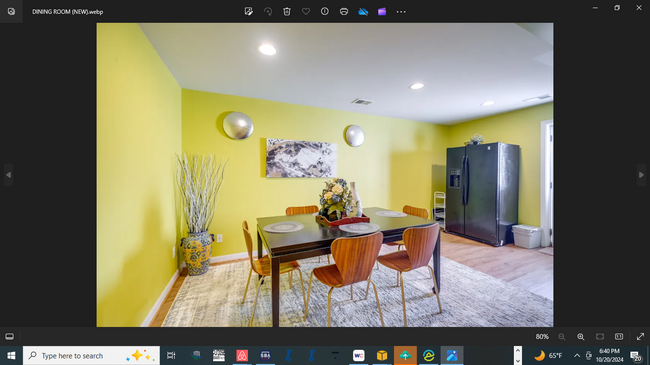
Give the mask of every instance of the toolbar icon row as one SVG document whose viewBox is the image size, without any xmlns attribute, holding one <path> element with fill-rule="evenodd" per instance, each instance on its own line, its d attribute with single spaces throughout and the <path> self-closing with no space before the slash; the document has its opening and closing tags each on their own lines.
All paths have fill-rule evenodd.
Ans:
<svg viewBox="0 0 650 365">
<path fill-rule="evenodd" d="M 370 14 L 366 8 L 359 8 L 357 12 L 358 15 L 367 16 Z M 244 7 L 244 15 L 251 16 L 254 12 L 252 7 Z M 291 16 L 291 7 L 285 7 L 281 9 L 284 16 Z M 351 13 L 349 9 L 344 7 L 339 9 L 339 14 L 345 16 Z M 325 16 L 328 15 L 330 11 L 328 7 L 322 7 L 320 10 L 321 15 Z M 266 15 L 271 16 L 273 12 L 272 8 L 268 7 L 264 7 L 263 11 Z M 386 16 L 386 8 L 384 7 L 378 9 L 378 16 Z M 310 8 L 302 8 L 301 10 L 304 15 L 308 15 L 310 12 Z"/>
</svg>

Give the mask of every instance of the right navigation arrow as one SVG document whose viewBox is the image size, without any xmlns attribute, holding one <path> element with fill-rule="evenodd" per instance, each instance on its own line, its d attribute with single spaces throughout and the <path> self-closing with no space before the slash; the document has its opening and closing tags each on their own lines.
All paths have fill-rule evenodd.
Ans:
<svg viewBox="0 0 650 365">
<path fill-rule="evenodd" d="M 639 178 L 641 178 L 645 175 L 641 172 L 637 173 L 639 174 Z"/>
</svg>

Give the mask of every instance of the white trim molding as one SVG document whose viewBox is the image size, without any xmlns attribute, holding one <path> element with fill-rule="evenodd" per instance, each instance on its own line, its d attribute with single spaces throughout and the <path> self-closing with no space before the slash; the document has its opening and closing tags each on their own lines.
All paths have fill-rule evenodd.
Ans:
<svg viewBox="0 0 650 365">
<path fill-rule="evenodd" d="M 143 322 L 142 321 L 141 327 L 148 327 L 164 301 L 166 298 L 173 285 L 176 281 L 179 276 L 179 270 L 177 270 L 173 275 L 168 283 Z"/>
<path fill-rule="evenodd" d="M 541 160 L 540 167 L 540 225 L 542 229 L 541 247 L 546 247 L 550 246 L 551 239 L 550 235 L 551 219 L 552 219 L 550 185 L 551 179 L 550 162 L 548 158 L 549 151 L 547 149 L 550 136 L 550 126 L 554 124 L 552 119 L 541 122 L 541 132 L 540 155 Z"/>
</svg>

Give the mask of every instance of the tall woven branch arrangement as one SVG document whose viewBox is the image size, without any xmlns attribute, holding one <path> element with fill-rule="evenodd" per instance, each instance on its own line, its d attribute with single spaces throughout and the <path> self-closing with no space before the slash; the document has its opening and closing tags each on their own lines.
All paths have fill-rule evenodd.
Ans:
<svg viewBox="0 0 650 365">
<path fill-rule="evenodd" d="M 223 183 L 227 162 L 221 159 L 218 164 L 214 155 L 200 156 L 196 153 L 189 156 L 184 152 L 182 157 L 177 155 L 178 163 L 176 180 L 181 193 L 182 206 L 183 214 L 188 226 L 189 233 L 197 233 L 207 231 L 213 219 L 215 211 L 219 201 L 219 195 L 221 187 Z"/>
</svg>

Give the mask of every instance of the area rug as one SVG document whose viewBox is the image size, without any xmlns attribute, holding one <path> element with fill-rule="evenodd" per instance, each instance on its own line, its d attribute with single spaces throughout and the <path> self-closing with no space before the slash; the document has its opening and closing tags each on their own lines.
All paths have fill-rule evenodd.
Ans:
<svg viewBox="0 0 650 365">
<path fill-rule="evenodd" d="M 432 292 L 432 281 L 428 268 L 421 268 L 404 274 L 404 285 L 408 323 L 409 327 L 553 327 L 553 301 L 448 259 L 441 257 L 441 291 L 440 298 L 443 311 L 439 313 L 436 297 Z M 251 263 L 247 260 L 223 265 L 211 266 L 206 274 L 186 277 L 163 323 L 162 327 L 209 327 L 248 326 L 255 297 L 256 276 L 253 272 L 245 302 L 241 304 Z M 304 321 L 304 307 L 298 271 L 293 273 L 293 286 L 289 288 L 289 274 L 283 274 L 280 279 L 280 327 L 327 327 L 327 299 L 329 288 L 314 278 L 312 283 L 308 317 Z M 381 323 L 372 286 L 365 300 L 366 283 L 354 284 L 353 300 L 350 296 L 350 287 L 335 289 L 332 294 L 332 327 L 379 327 Z M 379 270 L 373 270 L 372 279 L 376 283 L 385 326 L 402 327 L 404 323 L 400 288 L 397 284 L 396 272 L 379 264 Z M 271 283 L 268 277 L 260 290 L 253 326 L 271 326 Z M 300 260 L 304 287 L 306 296 L 311 271 L 316 267 L 326 265 L 315 258 Z M 393 251 L 394 247 L 384 246 L 381 255 Z"/>
<path fill-rule="evenodd" d="M 553 255 L 553 246 L 551 246 L 539 250 L 540 253 L 548 254 L 549 255 Z"/>
</svg>

